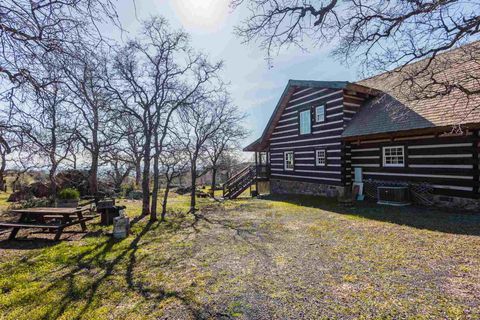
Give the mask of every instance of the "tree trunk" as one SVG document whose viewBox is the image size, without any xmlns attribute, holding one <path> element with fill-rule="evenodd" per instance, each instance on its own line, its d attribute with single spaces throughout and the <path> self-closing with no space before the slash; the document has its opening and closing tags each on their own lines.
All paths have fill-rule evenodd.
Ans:
<svg viewBox="0 0 480 320">
<path fill-rule="evenodd" d="M 141 158 L 137 158 L 139 159 L 135 161 L 135 184 L 136 188 L 139 188 L 141 184 L 141 174 L 142 176 L 141 167 Z"/>
<path fill-rule="evenodd" d="M 166 212 L 167 208 L 168 197 L 170 186 L 170 181 L 167 180 L 166 188 L 165 188 L 163 200 L 162 205 L 161 220 L 162 222 L 165 221 Z"/>
<path fill-rule="evenodd" d="M 114 174 L 113 172 L 114 191 L 117 192 L 119 192 L 121 188 L 121 186 L 123 182 L 123 176 L 120 171 L 118 164 L 118 161 L 115 161 L 115 163 L 113 165 Z"/>
<path fill-rule="evenodd" d="M 98 196 L 98 179 L 97 181 L 98 173 L 98 161 L 99 155 L 98 151 L 94 151 L 96 152 L 93 152 L 91 156 L 92 156 L 91 167 L 89 173 L 88 182 L 89 180 L 89 187 L 91 195 L 96 196 L 94 197 Z"/>
<path fill-rule="evenodd" d="M 77 170 L 77 155 L 76 157 L 75 152 L 72 153 L 72 154 L 73 170 Z"/>
<path fill-rule="evenodd" d="M 51 195 L 55 200 L 57 193 L 56 177 L 55 176 L 58 163 L 57 164 L 56 155 L 57 144 L 56 131 L 56 113 L 52 113 L 53 124 L 54 124 L 50 130 L 51 132 L 51 148 L 49 151 L 49 158 L 51 167 L 49 172 L 50 190 Z"/>
<path fill-rule="evenodd" d="M 1 161 L 0 172 L 0 190 L 6 192 L 6 185 L 4 182 L 5 177 L 6 161 L 6 154 L 5 154 L 2 149 L 1 158 L 2 163 Z"/>
<path fill-rule="evenodd" d="M 50 193 L 53 199 L 55 199 L 57 194 L 57 190 L 56 177 L 55 178 L 56 172 L 56 168 L 57 168 L 56 164 L 51 163 L 53 164 L 52 165 L 49 171 L 50 190 Z"/>
<path fill-rule="evenodd" d="M 212 169 L 212 174 L 211 187 L 213 198 L 214 196 L 216 185 L 216 179 L 217 169 L 214 165 Z"/>
<path fill-rule="evenodd" d="M 115 182 L 114 187 L 114 191 L 120 193 L 123 181 L 124 180 L 119 180 Z"/>
<path fill-rule="evenodd" d="M 180 187 L 184 187 L 184 176 L 182 175 L 181 174 L 178 178 L 178 182 L 180 186 Z"/>
<path fill-rule="evenodd" d="M 191 213 L 195 213 L 196 199 L 196 159 L 193 159 L 191 165 L 191 192 L 190 207 L 190 211 Z"/>
<path fill-rule="evenodd" d="M 98 166 L 100 150 L 100 147 L 98 139 L 99 127 L 99 116 L 98 111 L 99 111 L 97 106 L 92 107 L 93 114 L 93 118 L 92 141 L 92 151 L 91 158 L 92 156 L 91 166 L 89 174 L 89 185 L 90 193 L 97 198 L 98 194 L 98 178 L 97 180 L 98 172 Z"/>
<path fill-rule="evenodd" d="M 145 131 L 144 157 L 144 166 L 142 176 L 142 189 L 143 195 L 142 212 L 142 216 L 149 215 L 150 211 L 150 171 L 151 139 L 151 133 L 146 130 Z"/>
<path fill-rule="evenodd" d="M 150 221 L 153 222 L 157 220 L 157 206 L 159 186 L 159 157 L 160 153 L 159 146 L 158 133 L 156 130 L 154 137 L 154 141 L 155 151 L 153 159 L 153 181 L 152 196 L 150 216 Z"/>
</svg>

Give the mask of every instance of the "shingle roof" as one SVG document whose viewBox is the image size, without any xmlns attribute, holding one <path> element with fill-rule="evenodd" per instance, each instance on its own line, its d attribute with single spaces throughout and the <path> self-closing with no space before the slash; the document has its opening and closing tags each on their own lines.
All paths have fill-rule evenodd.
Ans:
<svg viewBox="0 0 480 320">
<path fill-rule="evenodd" d="M 360 111 L 356 114 L 342 134 L 343 137 L 350 137 L 417 129 L 480 123 L 480 94 L 468 95 L 457 89 L 446 91 L 445 86 L 437 85 L 431 85 L 433 78 L 440 82 L 450 84 L 459 84 L 471 90 L 480 90 L 480 42 L 475 42 L 466 46 L 458 48 L 437 56 L 430 65 L 428 59 L 411 64 L 401 69 L 385 73 L 359 81 L 358 84 L 385 92 L 361 106 Z M 420 71 L 420 76 L 413 77 L 410 82 L 404 80 L 415 75 Z"/>
</svg>

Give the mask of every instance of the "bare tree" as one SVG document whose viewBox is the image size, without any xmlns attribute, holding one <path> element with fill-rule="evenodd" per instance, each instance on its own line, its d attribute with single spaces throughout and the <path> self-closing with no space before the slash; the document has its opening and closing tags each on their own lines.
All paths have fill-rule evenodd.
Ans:
<svg viewBox="0 0 480 320">
<path fill-rule="evenodd" d="M 220 124 L 220 129 L 207 140 L 205 148 L 211 172 L 211 190 L 215 191 L 217 177 L 217 173 L 222 167 L 222 157 L 227 153 L 239 148 L 239 144 L 240 140 L 247 137 L 248 133 L 242 125 L 242 122 L 246 116 L 238 112 L 236 108 L 232 107 L 230 116 L 219 120 L 224 122 Z"/>
<path fill-rule="evenodd" d="M 71 163 L 71 168 L 76 171 L 79 167 L 79 163 L 80 164 L 83 157 L 83 153 L 84 149 L 81 142 L 80 142 L 78 138 L 75 138 L 71 145 L 69 154 L 66 159 L 67 161 Z"/>
<path fill-rule="evenodd" d="M 6 187 L 5 182 L 4 184 L 5 179 L 5 175 L 7 164 L 7 157 L 12 151 L 16 147 L 12 145 L 12 127 L 9 125 L 0 125 L 0 191 L 5 191 Z"/>
<path fill-rule="evenodd" d="M 165 215 L 166 217 L 168 198 L 173 180 L 178 178 L 185 174 L 188 170 L 189 161 L 186 152 L 183 150 L 179 141 L 175 141 L 175 137 L 173 137 L 173 141 L 169 141 L 165 146 L 163 151 L 159 158 L 160 164 L 160 172 L 163 177 L 165 182 L 165 186 L 162 203 L 161 221 L 165 221 Z"/>
<path fill-rule="evenodd" d="M 138 122 L 136 118 L 130 117 L 123 117 L 119 116 L 118 119 L 117 126 L 123 131 L 124 135 L 122 145 L 129 160 L 134 169 L 135 175 L 135 185 L 138 189 L 141 184 L 142 171 L 143 151 L 144 142 L 143 131 L 141 128 L 141 123 Z"/>
<path fill-rule="evenodd" d="M 7 101 L 19 116 L 18 120 L 23 121 L 31 117 L 31 123 L 23 123 L 24 140 L 44 155 L 48 154 L 51 174 L 56 171 L 59 162 L 63 162 L 68 156 L 64 154 L 68 149 L 63 144 L 72 141 L 70 134 L 63 134 L 65 124 L 58 119 L 65 117 L 63 105 L 65 101 L 58 101 L 66 97 L 60 97 L 59 92 L 64 89 L 64 82 L 61 61 L 68 60 L 67 65 L 71 64 L 73 55 L 78 53 L 78 48 L 89 41 L 98 44 L 104 41 L 97 26 L 107 20 L 119 26 L 114 2 L 109 0 L 71 0 L 59 1 L 41 0 L 37 1 L 23 0 L 5 0 L 0 3 L 0 74 L 3 79 L 1 97 Z M 16 101 L 24 100 L 26 95 L 36 94 L 35 102 L 41 111 L 28 106 L 20 106 Z M 46 121 L 44 126 L 33 116 L 37 116 Z M 57 187 L 52 178 L 52 192 Z M 49 132 L 49 135 L 43 135 L 42 131 Z M 23 148 L 23 152 L 34 151 Z M 76 164 L 76 158 L 72 161 Z"/>
<path fill-rule="evenodd" d="M 4 75 L 14 87 L 27 83 L 38 89 L 53 83 L 50 78 L 44 77 L 40 65 L 47 61 L 53 61 L 60 56 L 72 51 L 79 39 L 94 38 L 98 41 L 101 37 L 95 25 L 106 20 L 112 21 L 118 25 L 118 21 L 114 4 L 109 0 L 65 0 L 61 1 L 41 0 L 37 1 L 23 0 L 5 0 L 0 3 L 0 74 Z"/>
<path fill-rule="evenodd" d="M 79 115 L 80 125 L 72 128 L 78 140 L 89 155 L 90 160 L 89 179 L 89 190 L 92 195 L 97 195 L 98 191 L 98 174 L 100 157 L 102 152 L 118 142 L 121 136 L 115 134 L 113 129 L 114 123 L 113 102 L 110 93 L 106 90 L 105 77 L 109 76 L 107 69 L 107 55 L 101 51 L 101 48 L 97 47 L 95 51 L 89 49 L 89 43 L 83 43 L 84 48 L 79 48 L 74 56 L 70 56 L 67 60 L 62 63 L 66 79 L 65 83 L 69 90 L 72 97 L 69 101 L 74 108 L 74 112 Z"/>
<path fill-rule="evenodd" d="M 116 192 L 120 192 L 122 185 L 133 169 L 133 165 L 130 161 L 129 156 L 118 147 L 112 147 L 107 151 L 102 154 L 103 164 L 109 167 L 106 172 L 106 174 L 110 179 L 113 183 L 113 187 Z"/>
<path fill-rule="evenodd" d="M 16 191 L 21 188 L 17 188 L 22 185 L 22 181 L 26 174 L 31 173 L 32 171 L 41 167 L 41 163 L 38 163 L 37 159 L 32 158 L 32 154 L 29 152 L 22 152 L 24 148 L 29 147 L 21 142 L 16 151 L 18 154 L 17 156 L 11 159 L 11 165 L 12 169 L 11 172 L 15 178 L 11 181 L 12 191 Z"/>
<path fill-rule="evenodd" d="M 50 187 L 52 196 L 55 196 L 57 191 L 56 174 L 60 164 L 68 157 L 73 140 L 73 135 L 68 129 L 72 119 L 69 117 L 70 113 L 67 108 L 65 91 L 60 87 L 58 80 L 55 83 L 45 88 L 45 90 L 35 92 L 29 108 L 24 105 L 20 107 L 15 107 L 13 120 L 18 130 L 21 149 L 19 152 L 28 154 L 28 158 L 31 163 L 44 163 L 43 159 L 47 159 L 45 165 L 48 167 Z"/>
<path fill-rule="evenodd" d="M 275 51 L 294 45 L 305 49 L 312 46 L 328 46 L 336 57 L 347 63 L 360 63 L 365 74 L 369 74 L 393 70 L 402 73 L 404 82 L 410 83 L 407 87 L 417 87 L 416 92 L 429 91 L 427 97 L 433 95 L 447 95 L 455 89 L 467 96 L 480 94 L 480 73 L 475 71 L 480 69 L 480 45 L 465 46 L 465 53 L 446 59 L 438 59 L 441 53 L 480 39 L 480 3 L 476 1 L 460 2 L 452 0 L 440 1 L 395 1 L 376 0 L 360 1 L 356 0 L 343 2 L 335 0 L 305 1 L 293 0 L 232 0 L 233 7 L 244 6 L 249 9 L 250 14 L 236 29 L 237 34 L 246 41 L 258 41 L 267 54 L 270 61 Z M 469 67 L 462 70 L 463 74 L 452 81 L 441 72 L 456 65 L 460 62 L 469 62 Z M 426 62 L 413 68 L 404 68 L 407 64 L 426 57 Z M 419 85 L 417 78 L 423 79 Z"/>
<path fill-rule="evenodd" d="M 184 149 L 188 156 L 190 163 L 191 186 L 190 203 L 190 213 L 196 212 L 196 179 L 208 171 L 208 166 L 204 166 L 203 170 L 199 172 L 199 161 L 206 156 L 206 142 L 221 131 L 225 123 L 231 123 L 238 118 L 235 107 L 231 105 L 228 95 L 224 94 L 219 96 L 213 96 L 208 99 L 199 100 L 197 104 L 179 110 L 178 124 L 174 126 L 178 129 L 172 132 L 177 136 Z"/>
<path fill-rule="evenodd" d="M 194 52 L 190 46 L 188 35 L 181 31 L 172 31 L 165 19 L 156 17 L 144 22 L 139 38 L 131 41 L 119 51 L 114 60 L 115 71 L 118 80 L 110 83 L 110 88 L 121 105 L 124 115 L 135 118 L 141 125 L 143 132 L 143 162 L 142 185 L 143 198 L 142 215 L 150 214 L 151 221 L 157 220 L 157 201 L 159 186 L 159 158 L 173 113 L 179 108 L 191 103 L 193 96 L 197 96 L 202 92 L 207 92 L 212 81 L 221 67 L 221 63 L 210 64 L 204 55 Z M 153 160 L 153 180 L 152 197 L 150 197 L 150 175 Z"/>
<path fill-rule="evenodd" d="M 244 168 L 244 164 L 242 164 L 242 154 L 241 150 L 237 149 L 232 149 L 234 150 L 229 150 L 229 152 L 223 153 L 219 161 L 219 166 L 225 172 L 225 176 L 224 179 L 227 180 L 234 174 L 239 171 L 243 166 Z"/>
</svg>

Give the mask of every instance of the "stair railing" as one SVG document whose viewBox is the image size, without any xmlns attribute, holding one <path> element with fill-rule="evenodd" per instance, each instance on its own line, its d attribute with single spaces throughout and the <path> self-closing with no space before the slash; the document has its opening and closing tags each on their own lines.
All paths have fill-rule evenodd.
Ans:
<svg viewBox="0 0 480 320">
<path fill-rule="evenodd" d="M 229 197 L 233 195 L 243 188 L 244 191 L 247 183 L 251 183 L 255 178 L 256 172 L 255 166 L 247 166 L 239 172 L 229 179 L 223 184 L 223 197 Z"/>
</svg>

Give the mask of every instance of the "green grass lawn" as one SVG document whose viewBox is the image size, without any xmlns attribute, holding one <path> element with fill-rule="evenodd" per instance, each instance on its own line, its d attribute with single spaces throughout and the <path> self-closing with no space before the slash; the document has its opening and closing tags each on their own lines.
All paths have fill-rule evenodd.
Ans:
<svg viewBox="0 0 480 320">
<path fill-rule="evenodd" d="M 0 192 L 0 212 L 4 211 L 8 208 L 9 204 L 7 201 L 7 200 L 10 195 L 10 193 Z"/>
<path fill-rule="evenodd" d="M 88 234 L 57 243 L 46 241 L 0 241 L 0 319 L 214 319 L 233 318 L 248 319 L 321 318 L 376 319 L 478 319 L 480 315 L 480 216 L 459 213 L 446 213 L 420 208 L 394 208 L 363 204 L 353 208 L 340 208 L 331 200 L 309 197 L 272 197 L 265 199 L 243 199 L 219 203 L 204 199 L 199 200 L 200 213 L 197 218 L 185 213 L 188 209 L 188 196 L 171 196 L 167 223 L 148 223 L 147 219 L 136 222 L 129 237 L 122 241 L 112 241 L 106 233 L 111 230 L 91 223 Z M 123 201 L 131 218 L 140 212 L 140 201 Z"/>
</svg>

